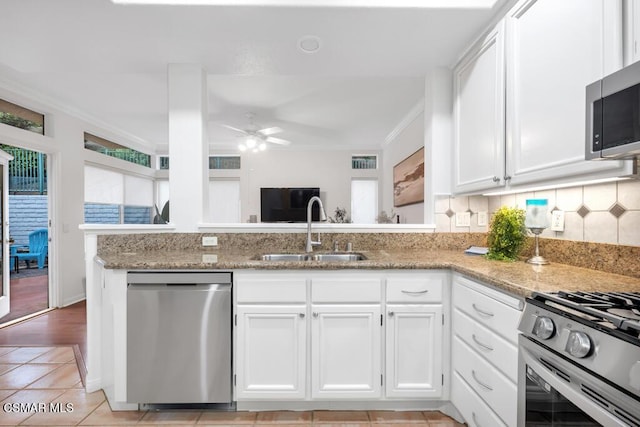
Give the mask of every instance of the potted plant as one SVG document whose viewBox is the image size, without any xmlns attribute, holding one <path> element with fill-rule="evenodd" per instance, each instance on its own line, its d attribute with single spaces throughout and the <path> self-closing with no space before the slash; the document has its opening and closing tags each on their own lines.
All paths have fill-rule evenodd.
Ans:
<svg viewBox="0 0 640 427">
<path fill-rule="evenodd" d="M 525 210 L 513 207 L 509 207 L 503 206 L 496 211 L 493 216 L 491 221 L 487 240 L 488 240 L 489 251 L 487 255 L 487 259 L 513 261 L 517 259 L 526 239 L 525 216 Z"/>
</svg>

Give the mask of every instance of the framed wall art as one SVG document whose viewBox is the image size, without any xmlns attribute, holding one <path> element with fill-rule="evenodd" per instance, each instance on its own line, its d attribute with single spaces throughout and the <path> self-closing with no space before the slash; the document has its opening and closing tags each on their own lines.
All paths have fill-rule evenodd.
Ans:
<svg viewBox="0 0 640 427">
<path fill-rule="evenodd" d="M 394 199 L 394 207 L 399 207 L 417 203 L 424 202 L 424 148 L 421 148 L 394 166 L 393 171 Z"/>
</svg>

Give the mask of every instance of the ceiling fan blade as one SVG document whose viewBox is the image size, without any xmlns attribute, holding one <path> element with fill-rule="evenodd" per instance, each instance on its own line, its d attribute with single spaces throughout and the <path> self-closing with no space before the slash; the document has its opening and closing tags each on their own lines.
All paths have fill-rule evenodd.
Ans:
<svg viewBox="0 0 640 427">
<path fill-rule="evenodd" d="M 223 124 L 221 124 L 221 126 L 234 131 L 239 132 L 246 135 L 248 134 L 248 132 L 242 129 L 237 128 L 229 125 Z"/>
<path fill-rule="evenodd" d="M 268 142 L 276 144 L 285 145 L 290 145 L 291 143 L 290 141 L 279 138 L 271 137 L 267 137 L 265 140 Z"/>
<path fill-rule="evenodd" d="M 269 127 L 271 128 L 267 128 L 259 130 L 257 132 L 263 135 L 267 136 L 279 133 L 283 131 L 281 128 L 277 127 Z"/>
</svg>

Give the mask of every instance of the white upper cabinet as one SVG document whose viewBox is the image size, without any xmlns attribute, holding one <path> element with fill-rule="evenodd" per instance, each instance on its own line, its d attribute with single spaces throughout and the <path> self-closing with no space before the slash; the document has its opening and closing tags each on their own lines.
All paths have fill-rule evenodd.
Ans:
<svg viewBox="0 0 640 427">
<path fill-rule="evenodd" d="M 621 68 L 623 64 L 623 13 L 621 0 L 522 0 L 513 7 L 499 24 L 473 45 L 454 69 L 454 193 L 484 193 L 491 190 L 516 189 L 540 185 L 555 185 L 595 179 L 629 175 L 633 170 L 631 161 L 585 161 L 585 86 Z M 636 7 L 627 12 L 637 15 Z"/>
<path fill-rule="evenodd" d="M 504 107 L 504 25 L 501 23 L 485 37 L 476 43 L 455 68 L 453 73 L 454 83 L 454 187 L 455 193 L 478 192 L 493 189 L 504 185 Z"/>
<path fill-rule="evenodd" d="M 625 35 L 626 51 L 626 63 L 632 63 L 640 60 L 640 0 L 628 0 L 627 16 L 625 21 L 627 32 Z"/>
<path fill-rule="evenodd" d="M 622 67 L 622 10 L 620 1 L 608 0 L 529 0 L 520 2 L 506 16 L 507 70 L 506 93 L 506 171 L 510 186 L 542 182 L 559 183 L 580 179 L 591 179 L 625 173 L 630 164 L 618 161 L 585 161 L 585 86 Z"/>
</svg>

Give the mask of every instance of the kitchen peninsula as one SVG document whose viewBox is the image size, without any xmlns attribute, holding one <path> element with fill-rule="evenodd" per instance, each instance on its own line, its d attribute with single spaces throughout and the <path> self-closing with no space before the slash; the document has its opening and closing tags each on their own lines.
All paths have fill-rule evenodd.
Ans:
<svg viewBox="0 0 640 427">
<path fill-rule="evenodd" d="M 269 253 L 304 253 L 304 236 L 299 233 L 216 233 L 218 247 L 202 247 L 202 233 L 181 233 L 97 235 L 88 233 L 88 243 L 93 239 L 95 251 L 87 260 L 89 282 L 87 288 L 89 359 L 87 390 L 105 389 L 113 409 L 136 409 L 141 402 L 128 402 L 126 389 L 127 271 L 221 271 L 233 273 L 234 400 L 238 409 L 259 410 L 292 409 L 437 409 L 463 420 L 474 414 L 491 425 L 515 425 L 517 369 L 517 325 L 525 298 L 537 291 L 640 291 L 640 279 L 557 263 L 541 267 L 518 262 L 510 263 L 491 261 L 462 252 L 470 245 L 484 245 L 484 233 L 322 233 L 323 246 L 315 251 L 325 254 L 336 240 L 342 248 L 348 241 L 365 260 L 342 262 L 318 261 L 263 261 L 260 256 Z M 287 338 L 277 347 L 256 339 L 253 327 L 264 327 L 259 334 L 273 334 L 273 318 L 282 323 L 279 332 L 271 336 L 275 339 Z M 348 348 L 350 359 L 340 361 L 340 353 L 330 351 L 338 341 Z M 476 356 L 476 342 L 496 348 L 494 354 Z M 488 398 L 475 379 L 496 390 Z M 358 340 L 335 334 L 336 328 L 354 333 Z M 335 382 L 337 374 L 352 380 L 349 384 Z"/>
</svg>

